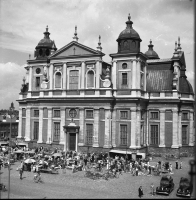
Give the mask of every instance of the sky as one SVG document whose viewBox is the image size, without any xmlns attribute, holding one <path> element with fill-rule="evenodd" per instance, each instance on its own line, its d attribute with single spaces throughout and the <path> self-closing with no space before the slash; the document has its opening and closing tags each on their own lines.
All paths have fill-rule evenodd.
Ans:
<svg viewBox="0 0 196 200">
<path fill-rule="evenodd" d="M 172 58 L 176 42 L 180 36 L 181 47 L 185 54 L 186 65 L 187 69 L 186 74 L 189 81 L 194 88 L 194 54 L 194 47 L 195 43 L 194 38 L 194 2 L 190 0 L 70 0 L 4 0 L 0 0 L 0 109 L 8 109 L 13 101 L 16 110 L 18 107 L 18 102 L 20 90 L 23 78 L 26 74 L 25 66 L 30 54 L 32 60 L 34 57 L 34 50 L 38 43 L 43 37 L 47 24 L 50 32 L 50 39 L 54 40 L 58 50 L 72 41 L 76 26 L 79 39 L 78 42 L 93 49 L 97 50 L 100 34 L 101 40 L 102 52 L 106 55 L 102 58 L 106 62 L 111 62 L 111 58 L 108 54 L 117 53 L 117 44 L 116 40 L 121 32 L 127 27 L 125 23 L 128 19 L 129 12 L 134 30 L 136 30 L 142 39 L 140 52 L 145 53 L 148 49 L 149 42 L 151 38 L 155 50 L 160 58 Z"/>
</svg>

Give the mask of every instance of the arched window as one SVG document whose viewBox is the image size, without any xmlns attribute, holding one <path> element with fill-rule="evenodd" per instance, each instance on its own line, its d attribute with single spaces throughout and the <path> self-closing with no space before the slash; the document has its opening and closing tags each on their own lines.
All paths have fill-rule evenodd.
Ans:
<svg viewBox="0 0 196 200">
<path fill-rule="evenodd" d="M 61 88 L 61 80 L 62 82 L 61 77 L 61 72 L 56 72 L 55 77 L 55 88 Z"/>
<path fill-rule="evenodd" d="M 94 71 L 90 70 L 89 72 L 88 70 L 87 77 L 87 88 L 93 88 L 94 86 Z"/>
</svg>

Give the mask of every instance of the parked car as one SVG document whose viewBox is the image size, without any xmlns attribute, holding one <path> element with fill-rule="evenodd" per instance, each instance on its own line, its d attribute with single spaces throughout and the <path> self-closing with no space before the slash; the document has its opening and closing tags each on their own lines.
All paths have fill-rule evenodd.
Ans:
<svg viewBox="0 0 196 200">
<path fill-rule="evenodd" d="M 186 197 L 190 197 L 193 190 L 193 186 L 187 178 L 185 178 L 181 177 L 178 189 L 177 190 L 176 196 Z"/>
<path fill-rule="evenodd" d="M 156 193 L 158 194 L 162 194 L 169 195 L 172 191 L 174 189 L 174 185 L 173 178 L 171 176 L 167 175 L 163 176 L 162 177 L 160 183 L 160 187 L 159 185 L 156 189 Z"/>
</svg>

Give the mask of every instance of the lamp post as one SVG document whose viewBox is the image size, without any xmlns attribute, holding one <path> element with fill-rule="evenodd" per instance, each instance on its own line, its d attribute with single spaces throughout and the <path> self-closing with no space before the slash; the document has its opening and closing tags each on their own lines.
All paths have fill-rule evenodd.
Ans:
<svg viewBox="0 0 196 200">
<path fill-rule="evenodd" d="M 8 112 L 8 115 L 10 115 L 10 129 L 9 138 L 9 142 L 8 157 L 8 200 L 10 197 L 10 159 L 11 151 L 10 153 L 11 149 L 11 140 L 12 126 L 12 119 L 14 116 L 14 105 L 12 101 L 11 106 Z"/>
</svg>

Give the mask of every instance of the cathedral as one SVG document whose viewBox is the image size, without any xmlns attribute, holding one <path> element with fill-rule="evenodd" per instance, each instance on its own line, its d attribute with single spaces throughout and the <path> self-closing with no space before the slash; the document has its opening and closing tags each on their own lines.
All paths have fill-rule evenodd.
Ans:
<svg viewBox="0 0 196 200">
<path fill-rule="evenodd" d="M 98 46 L 96 50 L 78 42 L 77 31 L 77 27 L 75 27 L 75 33 L 72 41 L 58 50 L 54 41 L 50 39 L 50 34 L 47 26 L 43 37 L 35 48 L 34 58 L 27 60 L 26 72 L 18 99 L 19 107 L 19 122 L 18 135 L 17 139 L 25 143 L 31 148 L 40 146 L 52 148 L 58 148 L 68 152 L 70 150 L 75 151 L 106 152 L 128 154 L 133 156 L 157 153 L 164 154 L 178 154 L 182 152 L 193 152 L 195 143 L 194 126 L 194 94 L 193 89 L 186 76 L 186 67 L 185 56 L 180 43 L 180 37 L 175 44 L 175 49 L 171 58 L 160 58 L 153 48 L 152 40 L 151 39 L 145 53 L 140 52 L 140 47 L 142 40 L 139 34 L 135 31 L 129 14 L 125 28 L 119 35 L 116 41 L 117 43 L 118 51 L 110 54 L 112 62 L 108 63 L 103 60 L 104 54 L 101 45 L 101 37 L 99 36 Z"/>
</svg>

